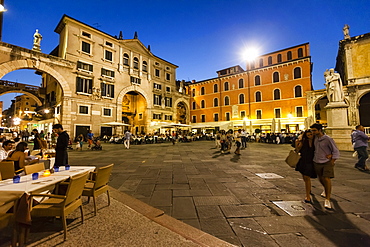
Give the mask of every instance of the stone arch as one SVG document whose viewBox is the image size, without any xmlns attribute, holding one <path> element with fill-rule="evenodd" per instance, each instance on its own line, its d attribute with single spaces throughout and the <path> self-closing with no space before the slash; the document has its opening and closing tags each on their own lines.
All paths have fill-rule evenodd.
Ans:
<svg viewBox="0 0 370 247">
<path fill-rule="evenodd" d="M 16 60 L 7 62 L 0 64 L 0 78 L 1 78 L 8 73 L 9 73 L 16 70 L 23 69 L 27 69 L 38 70 L 46 73 L 50 75 L 55 78 L 55 80 L 59 83 L 61 87 L 63 92 L 63 96 L 70 97 L 72 96 L 72 92 L 70 87 L 68 83 L 60 73 L 45 62 L 40 60 L 29 58 L 31 59 Z"/>
<path fill-rule="evenodd" d="M 144 97 L 146 101 L 148 106 L 152 106 L 152 102 L 150 98 L 145 91 L 138 86 L 136 85 L 133 85 L 126 87 L 122 89 L 120 93 L 118 94 L 117 101 L 117 106 L 122 105 L 122 102 L 124 95 L 131 91 L 135 91 L 139 93 Z"/>
<path fill-rule="evenodd" d="M 177 106 L 179 103 L 183 103 L 186 109 L 187 121 L 189 124 L 190 118 L 189 120 L 190 116 L 190 106 L 188 100 L 187 100 L 184 98 L 178 98 L 174 103 L 174 116 L 176 116 L 175 122 L 176 120 L 177 122 L 177 115 L 178 113 Z"/>
<path fill-rule="evenodd" d="M 368 113 L 368 110 L 370 106 L 370 91 L 368 90 L 367 90 L 360 95 L 357 100 L 358 110 L 358 124 L 360 124 L 366 127 L 370 127 L 370 117 Z"/>
<path fill-rule="evenodd" d="M 1 91 L 0 96 L 10 93 L 19 93 L 24 94 L 28 96 L 34 100 L 35 100 L 38 106 L 42 106 L 42 102 L 41 101 L 38 97 L 31 93 L 25 91 L 19 90 L 10 90 L 6 92 L 2 92 Z"/>
</svg>

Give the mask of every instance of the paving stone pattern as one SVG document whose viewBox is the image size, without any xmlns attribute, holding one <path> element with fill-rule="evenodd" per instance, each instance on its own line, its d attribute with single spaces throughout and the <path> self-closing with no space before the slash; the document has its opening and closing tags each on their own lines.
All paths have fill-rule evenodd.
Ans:
<svg viewBox="0 0 370 247">
<path fill-rule="evenodd" d="M 173 217 L 215 236 L 238 246 L 370 246 L 370 206 L 368 202 L 370 195 L 370 174 L 353 169 L 355 161 L 351 152 L 341 152 L 341 157 L 336 164 L 332 199 L 334 210 L 328 211 L 323 208 L 322 187 L 317 179 L 312 181 L 313 209 L 316 213 L 299 216 L 291 216 L 272 202 L 279 201 L 302 201 L 304 197 L 304 185 L 301 175 L 288 166 L 284 161 L 291 147 L 287 145 L 252 143 L 240 155 L 228 154 L 221 154 L 212 141 L 200 141 L 191 143 L 132 145 L 129 150 L 118 144 L 103 144 L 103 151 L 95 151 L 85 150 L 81 152 L 70 151 L 70 164 L 103 166 L 111 163 L 115 164 L 109 185 L 163 211 Z M 282 177 L 263 179 L 255 173 L 274 173 Z"/>
</svg>

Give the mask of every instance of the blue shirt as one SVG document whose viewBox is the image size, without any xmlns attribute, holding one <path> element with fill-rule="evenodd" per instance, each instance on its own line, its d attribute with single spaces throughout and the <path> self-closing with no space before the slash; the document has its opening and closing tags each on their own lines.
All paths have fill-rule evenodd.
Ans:
<svg viewBox="0 0 370 247">
<path fill-rule="evenodd" d="M 359 147 L 366 146 L 367 148 L 368 144 L 369 136 L 366 135 L 363 131 L 357 130 L 351 134 L 351 136 L 354 149 Z"/>
<path fill-rule="evenodd" d="M 337 159 L 341 156 L 340 155 L 339 151 L 333 139 L 326 135 L 324 135 L 320 137 L 315 136 L 314 141 L 315 150 L 314 157 L 313 161 L 316 163 L 325 163 L 331 160 L 326 157 L 326 156 L 331 154 L 332 155 L 332 159 Z"/>
</svg>

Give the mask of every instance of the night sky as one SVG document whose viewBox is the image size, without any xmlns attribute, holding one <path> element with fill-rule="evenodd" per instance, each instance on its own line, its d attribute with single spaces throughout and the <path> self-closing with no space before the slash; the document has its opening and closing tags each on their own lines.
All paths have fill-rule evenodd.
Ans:
<svg viewBox="0 0 370 247">
<path fill-rule="evenodd" d="M 300 44 L 309 42 L 313 64 L 313 85 L 315 90 L 324 88 L 323 72 L 328 68 L 334 67 L 337 53 L 339 40 L 343 39 L 342 29 L 345 23 L 350 25 L 350 35 L 355 36 L 370 32 L 370 0 L 357 1 L 329 0 L 282 1 L 272 0 L 259 1 L 239 0 L 151 0 L 144 1 L 110 0 L 101 1 L 95 0 L 65 0 L 61 1 L 41 0 L 36 1 L 24 0 L 5 0 L 5 9 L 3 27 L 3 42 L 31 49 L 36 28 L 44 36 L 41 45 L 42 52 L 49 53 L 58 45 L 59 35 L 53 31 L 61 18 L 65 14 L 114 36 L 123 31 L 124 38 L 131 39 L 136 30 L 141 42 L 146 46 L 150 45 L 152 53 L 179 66 L 177 70 L 177 80 L 202 80 L 217 77 L 216 71 L 232 66 L 239 65 L 245 68 L 245 62 L 242 55 L 246 48 L 257 47 L 261 55 Z M 19 70 L 5 75 L 3 79 L 36 85 L 40 85 L 41 77 L 28 70 Z M 10 100 L 16 94 L 9 94 L 0 97 L 5 102 L 4 110 L 10 105 Z"/>
</svg>

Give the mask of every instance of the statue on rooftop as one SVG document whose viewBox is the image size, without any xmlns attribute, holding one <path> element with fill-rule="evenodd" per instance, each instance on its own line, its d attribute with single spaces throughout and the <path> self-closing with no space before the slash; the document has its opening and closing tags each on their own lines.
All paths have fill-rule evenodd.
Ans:
<svg viewBox="0 0 370 247">
<path fill-rule="evenodd" d="M 345 39 L 350 39 L 349 30 L 350 26 L 347 24 L 345 24 L 342 30 L 343 30 L 344 38 Z"/>
<path fill-rule="evenodd" d="M 33 46 L 32 50 L 41 51 L 40 44 L 42 39 L 42 35 L 38 32 L 38 29 L 36 29 L 36 31 L 33 36 L 34 37 Z"/>
</svg>

